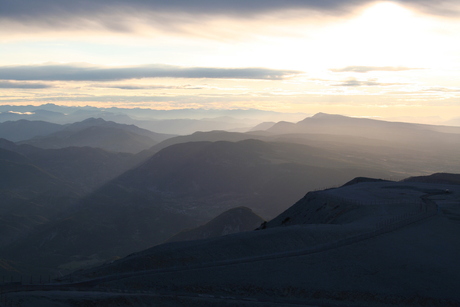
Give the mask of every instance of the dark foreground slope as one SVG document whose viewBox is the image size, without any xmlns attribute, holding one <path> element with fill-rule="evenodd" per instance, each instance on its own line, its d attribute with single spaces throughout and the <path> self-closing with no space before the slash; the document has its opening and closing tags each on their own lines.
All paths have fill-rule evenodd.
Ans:
<svg viewBox="0 0 460 307">
<path fill-rule="evenodd" d="M 158 246 L 103 266 L 73 274 L 72 278 L 82 282 L 71 287 L 89 290 L 88 297 L 95 297 L 95 293 L 104 289 L 127 292 L 123 294 L 105 294 L 96 299 L 101 307 L 113 298 L 121 306 L 134 306 L 151 302 L 167 302 L 169 306 L 234 305 L 270 306 L 276 302 L 281 305 L 292 304 L 330 306 L 458 306 L 460 299 L 458 288 L 460 281 L 460 248 L 457 242 L 460 231 L 460 224 L 455 217 L 444 213 L 459 205 L 460 185 L 378 181 L 362 181 L 339 188 L 310 193 L 284 214 L 297 207 L 296 223 L 290 225 L 274 220 L 263 230 L 198 241 L 169 243 Z M 84 295 L 65 292 L 21 293 L 7 295 L 8 301 L 25 303 L 60 304 L 73 307 L 88 301 Z M 336 205 L 346 210 L 347 218 L 324 219 L 323 210 L 333 211 Z"/>
</svg>

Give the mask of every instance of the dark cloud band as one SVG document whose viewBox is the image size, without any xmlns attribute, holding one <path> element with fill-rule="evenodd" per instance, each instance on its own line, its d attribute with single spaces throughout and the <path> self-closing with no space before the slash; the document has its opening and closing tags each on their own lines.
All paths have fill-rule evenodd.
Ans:
<svg viewBox="0 0 460 307">
<path fill-rule="evenodd" d="M 79 31 L 106 31 L 118 33 L 133 33 L 138 31 L 138 25 L 144 25 L 168 32 L 187 32 L 187 28 L 183 25 L 198 24 L 209 18 L 229 17 L 234 18 L 253 18 L 259 16 L 275 16 L 281 12 L 302 12 L 303 17 L 305 10 L 311 10 L 322 14 L 335 16 L 349 13 L 358 8 L 378 2 L 379 0 L 232 0 L 168 0 L 75 0 L 71 1 L 53 0 L 5 0 L 0 2 L 0 26 L 7 27 L 13 32 L 39 32 L 43 30 L 62 31 L 70 30 Z M 428 14 L 454 17 L 460 15 L 460 8 L 458 0 L 388 0 L 423 12 Z"/>
<path fill-rule="evenodd" d="M 161 0 L 76 0 L 72 1 L 52 0 L 43 0 L 39 1 L 31 0 L 5 0 L 0 5 L 0 16 L 14 18 L 19 17 L 42 16 L 76 15 L 105 12 L 113 12 L 123 8 L 130 8 L 141 12 L 147 10 L 154 12 L 182 12 L 193 13 L 238 15 L 247 14 L 255 14 L 270 11 L 277 11 L 287 9 L 304 9 L 302 8 L 321 10 L 339 10 L 345 7 L 350 6 L 359 5 L 376 1 L 374 0 L 287 0 L 282 1 L 276 0 L 235 0 L 231 1 L 215 0 L 171 0 L 167 1 Z"/>
<path fill-rule="evenodd" d="M 263 68 L 217 68 L 195 67 L 184 67 L 164 65 L 148 65 L 128 67 L 101 67 L 87 66 L 65 65 L 41 65 L 37 66 L 6 66 L 0 67 L 0 80 L 15 80 L 20 81 L 31 80 L 54 81 L 106 81 L 151 78 L 206 78 L 229 79 L 251 79 L 278 80 L 302 73 L 301 71 L 287 70 L 278 70 Z"/>
<path fill-rule="evenodd" d="M 239 15 L 257 14 L 272 11 L 303 9 L 310 9 L 328 11 L 342 11 L 346 8 L 359 6 L 378 2 L 378 0 L 256 0 L 235 0 L 231 1 L 225 0 L 171 0 L 167 1 L 161 0 L 77 0 L 70 1 L 53 0 L 6 0 L 0 2 L 0 17 L 17 18 L 29 18 L 33 16 L 52 16 L 56 17 L 70 15 L 77 16 L 113 12 L 128 8 L 142 12 L 146 11 L 157 12 L 187 13 Z M 434 13 L 445 14 L 452 13 L 452 7 L 457 5 L 457 0 L 440 0 L 436 1 L 428 0 L 388 0 L 404 5 L 411 6 Z"/>
</svg>

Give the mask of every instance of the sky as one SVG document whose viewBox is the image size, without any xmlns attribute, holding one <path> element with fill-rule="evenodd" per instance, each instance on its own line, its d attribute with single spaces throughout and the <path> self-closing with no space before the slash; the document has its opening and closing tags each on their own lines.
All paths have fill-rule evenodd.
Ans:
<svg viewBox="0 0 460 307">
<path fill-rule="evenodd" d="M 283 112 L 326 113 L 383 118 L 415 118 L 419 121 L 434 123 L 460 116 L 460 0 L 416 0 L 382 1 L 360 0 L 235 0 L 231 1 L 213 0 L 73 0 L 0 0 L 0 105 L 37 105 L 49 103 L 72 106 L 131 107 L 162 109 L 196 108 L 215 109 L 259 109 Z"/>
</svg>

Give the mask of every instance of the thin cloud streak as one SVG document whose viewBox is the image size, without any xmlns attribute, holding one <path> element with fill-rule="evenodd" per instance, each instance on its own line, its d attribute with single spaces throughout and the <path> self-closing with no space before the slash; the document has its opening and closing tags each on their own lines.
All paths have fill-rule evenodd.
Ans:
<svg viewBox="0 0 460 307">
<path fill-rule="evenodd" d="M 330 69 L 330 71 L 335 72 L 347 72 L 366 73 L 376 71 L 383 71 L 387 72 L 416 70 L 423 69 L 423 68 L 398 67 L 384 66 L 386 67 L 368 66 L 347 66 L 347 67 L 335 69 Z"/>
<path fill-rule="evenodd" d="M 0 81 L 0 88 L 5 89 L 42 89 L 53 88 L 53 86 L 47 84 L 39 83 L 16 82 L 4 81 Z"/>
<path fill-rule="evenodd" d="M 279 70 L 264 68 L 220 68 L 198 67 L 185 67 L 166 65 L 147 65 L 124 67 L 106 67 L 82 65 L 25 65 L 21 66 L 6 66 L 0 67 L 0 80 L 16 80 L 20 81 L 31 80 L 62 81 L 106 81 L 151 78 L 200 78 L 223 79 L 248 79 L 271 80 L 281 80 L 293 75 L 297 75 L 302 73 L 301 71 L 289 70 Z"/>
<path fill-rule="evenodd" d="M 339 84 L 333 84 L 333 86 L 343 86 L 350 87 L 369 86 L 389 86 L 404 85 L 406 84 L 398 83 L 381 83 L 374 79 L 363 81 L 358 80 L 354 78 L 351 78 Z"/>
<path fill-rule="evenodd" d="M 428 15 L 436 15 L 440 16 L 453 18 L 457 17 L 460 13 L 460 6 L 457 0 L 439 0 L 435 1 L 431 0 L 398 0 L 394 2 L 408 6 L 423 12 Z"/>
<path fill-rule="evenodd" d="M 154 90 L 161 89 L 159 90 L 166 89 L 188 89 L 186 90 L 193 89 L 203 89 L 203 87 L 194 86 L 188 85 L 179 86 L 157 85 L 116 85 L 96 84 L 92 84 L 91 87 L 98 88 L 110 88 L 114 89 L 131 90 Z"/>
</svg>

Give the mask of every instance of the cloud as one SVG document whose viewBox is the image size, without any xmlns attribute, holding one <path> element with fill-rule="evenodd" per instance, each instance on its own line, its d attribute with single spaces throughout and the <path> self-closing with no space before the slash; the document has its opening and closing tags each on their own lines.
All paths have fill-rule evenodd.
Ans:
<svg viewBox="0 0 460 307">
<path fill-rule="evenodd" d="M 224 102 L 229 102 L 241 100 L 241 99 L 246 100 L 246 95 L 242 98 L 234 95 L 209 96 L 203 95 L 200 96 L 196 95 L 176 95 L 172 96 L 152 95 L 137 95 L 133 96 L 123 95 L 103 95 L 99 96 L 85 95 L 78 95 L 80 96 L 72 95 L 67 96 L 65 95 L 61 95 L 57 96 L 35 97 L 33 99 L 25 98 L 9 99 L 8 103 L 29 102 L 32 100 L 36 102 L 57 103 L 68 102 L 99 103 L 122 103 L 127 106 L 131 105 L 134 103 L 154 103 L 159 102 L 178 103 L 183 102 L 205 104 L 219 101 Z M 257 100 L 263 98 L 255 97 L 251 97 L 251 100 Z"/>
<path fill-rule="evenodd" d="M 31 0 L 16 0 L 14 1 L 4 1 L 0 6 L 0 17 L 11 18 L 51 17 L 68 16 L 80 16 L 112 14 L 126 10 L 130 12 L 134 11 L 143 12 L 147 11 L 152 12 L 201 14 L 236 15 L 253 15 L 273 11 L 303 9 L 308 9 L 334 11 L 340 11 L 347 7 L 362 5 L 371 2 L 375 2 L 375 0 L 288 0 L 281 1 L 275 0 L 235 0 L 231 1 L 223 0 L 171 0 L 167 1 L 159 0 L 77 0 L 73 1 L 51 0 L 43 0 L 39 1 Z"/>
<path fill-rule="evenodd" d="M 460 13 L 460 6 L 458 0 L 440 0 L 436 1 L 428 0 L 398 0 L 394 2 L 401 4 L 406 5 L 413 8 L 423 12 L 429 15 L 435 15 L 447 17 L 458 17 Z"/>
<path fill-rule="evenodd" d="M 168 65 L 147 65 L 115 67 L 107 67 L 84 65 L 69 65 L 60 64 L 56 65 L 35 65 L 13 66 L 4 66 L 0 67 L 0 80 L 15 80 L 22 81 L 27 80 L 66 81 L 106 81 L 149 78 L 204 78 L 227 79 L 247 79 L 280 80 L 293 75 L 301 74 L 303 72 L 292 70 L 280 70 L 264 68 L 219 68 L 197 67 L 184 67 Z"/>
<path fill-rule="evenodd" d="M 235 0 L 231 1 L 225 0 L 171 0 L 167 1 L 161 0 L 77 0 L 73 1 L 51 0 L 17 0 L 13 1 L 2 1 L 0 8 L 0 17 L 12 18 L 49 17 L 67 16 L 72 15 L 83 16 L 121 12 L 125 10 L 143 12 L 147 11 L 152 12 L 185 13 L 195 14 L 242 15 L 252 15 L 287 10 L 307 9 L 311 10 L 343 12 L 350 8 L 366 5 L 379 2 L 379 0 L 256 0 Z M 457 5 L 457 0 L 439 0 L 435 2 L 431 0 L 388 0 L 399 4 L 411 6 L 416 8 L 441 14 L 447 14 L 448 9 L 452 12 L 452 8 Z"/>
<path fill-rule="evenodd" d="M 333 84 L 333 86 L 345 86 L 350 87 L 369 86 L 386 86 L 403 85 L 405 84 L 400 83 L 383 83 L 377 82 L 377 79 L 372 79 L 364 81 L 361 81 L 354 78 L 351 78 L 338 84 Z"/>
<path fill-rule="evenodd" d="M 109 84 L 92 84 L 91 87 L 100 88 L 112 88 L 126 90 L 146 90 L 167 89 L 203 89 L 203 87 L 188 85 L 175 86 L 163 85 L 137 85 Z"/>
<path fill-rule="evenodd" d="M 254 18 L 258 16 L 271 16 L 281 14 L 285 12 L 302 12 L 306 10 L 319 12 L 323 15 L 341 15 L 349 13 L 358 8 L 378 2 L 378 0 L 237 0 L 230 1 L 226 0 L 148 0 L 76 0 L 72 1 L 52 0 L 18 0 L 10 1 L 0 1 L 0 24 L 14 23 L 17 27 L 11 29 L 15 31 L 23 27 L 35 32 L 44 29 L 58 31 L 67 29 L 78 30 L 98 30 L 102 29 L 114 32 L 136 32 L 136 24 L 146 24 L 169 31 L 187 31 L 181 24 L 202 23 L 209 18 L 220 18 L 224 17 L 237 18 Z M 458 4 L 456 0 L 440 0 L 435 2 L 431 0 L 389 0 L 427 13 L 444 16 L 459 15 Z"/>
<path fill-rule="evenodd" d="M 413 70 L 424 69 L 422 68 L 418 68 L 400 67 L 382 66 L 384 67 L 374 66 L 347 66 L 347 67 L 336 69 L 330 69 L 330 71 L 335 72 L 350 72 L 365 73 L 373 71 L 404 71 Z"/>
<path fill-rule="evenodd" d="M 18 82 L 2 81 L 0 81 L 0 88 L 5 89 L 41 89 L 52 88 L 53 86 L 47 84 L 39 83 Z"/>
<path fill-rule="evenodd" d="M 426 92 L 433 92 L 452 93 L 460 93 L 460 88 L 455 88 L 437 87 L 429 87 L 431 88 L 426 88 L 421 91 Z"/>
</svg>

